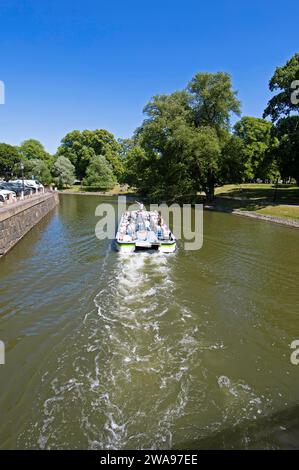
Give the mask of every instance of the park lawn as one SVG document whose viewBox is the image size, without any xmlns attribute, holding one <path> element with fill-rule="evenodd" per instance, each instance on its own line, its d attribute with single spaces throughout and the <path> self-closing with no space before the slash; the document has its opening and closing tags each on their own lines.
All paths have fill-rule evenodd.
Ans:
<svg viewBox="0 0 299 470">
<path fill-rule="evenodd" d="M 236 210 L 245 211 L 250 211 L 275 217 L 280 217 L 292 220 L 299 220 L 299 187 L 295 185 L 285 184 L 280 184 L 277 189 L 276 202 L 273 201 L 275 190 L 275 185 L 269 184 L 243 184 L 241 185 L 227 185 L 216 188 L 215 192 L 216 196 L 214 205 L 217 208 L 230 211 Z"/>
<path fill-rule="evenodd" d="M 78 194 L 87 192 L 105 195 L 112 195 L 125 194 L 123 195 L 130 194 L 134 194 L 135 192 L 134 188 L 129 188 L 125 190 L 122 190 L 121 186 L 117 184 L 115 187 L 109 190 L 103 190 L 93 189 L 91 188 L 78 185 L 73 185 L 69 187 L 62 190 L 63 193 L 78 193 Z"/>
<path fill-rule="evenodd" d="M 80 185 L 73 185 L 67 188 L 62 189 L 64 190 L 60 190 L 67 193 L 68 192 L 73 192 L 71 193 L 77 192 L 81 192 L 81 188 Z"/>
<path fill-rule="evenodd" d="M 279 185 L 277 189 L 277 195 L 276 202 L 272 202 L 275 190 L 275 186 L 271 184 L 249 184 L 233 185 L 231 184 L 216 188 L 215 193 L 215 199 L 212 204 L 217 209 L 224 210 L 230 212 L 235 210 L 256 212 L 254 213 L 269 215 L 275 217 L 280 217 L 292 220 L 299 220 L 299 187 L 295 185 Z M 113 195 L 120 194 L 134 194 L 134 188 L 129 188 L 123 193 L 119 184 L 108 191 L 101 192 L 101 194 Z M 87 191 L 79 185 L 74 185 L 62 192 L 79 193 Z"/>
<path fill-rule="evenodd" d="M 272 205 L 259 209 L 258 208 L 255 212 L 259 214 L 272 215 L 270 216 L 286 218 L 293 220 L 299 220 L 299 205 L 281 205 L 271 206 Z"/>
<path fill-rule="evenodd" d="M 226 185 L 216 188 L 215 192 L 216 196 L 233 198 L 236 199 L 249 200 L 268 201 L 272 203 L 275 191 L 275 185 L 269 184 L 249 184 L 231 185 Z M 277 194 L 276 203 L 294 204 L 292 203 L 299 204 L 299 186 L 291 184 L 279 184 L 277 190 Z"/>
</svg>

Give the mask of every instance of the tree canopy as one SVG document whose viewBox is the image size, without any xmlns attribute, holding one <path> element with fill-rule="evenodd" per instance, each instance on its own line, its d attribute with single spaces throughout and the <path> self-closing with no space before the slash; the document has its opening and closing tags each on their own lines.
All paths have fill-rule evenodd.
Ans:
<svg viewBox="0 0 299 470">
<path fill-rule="evenodd" d="M 276 68 L 275 72 L 269 83 L 269 89 L 273 92 L 278 92 L 269 101 L 263 115 L 264 118 L 269 116 L 273 122 L 277 121 L 281 117 L 289 116 L 291 112 L 299 112 L 299 99 L 297 102 L 293 102 L 292 97 L 294 90 L 294 81 L 299 80 L 299 53 L 295 53 L 286 63 L 284 66 Z"/>
<path fill-rule="evenodd" d="M 277 140 L 273 135 L 273 126 L 271 122 L 265 120 L 265 119 L 246 116 L 240 119 L 234 126 L 234 132 L 242 141 L 244 145 L 244 149 L 246 156 L 246 171 L 244 176 L 246 180 L 267 179 L 272 179 L 276 176 L 275 171 L 275 164 L 273 160 L 273 150 L 277 144 Z"/>
<path fill-rule="evenodd" d="M 52 170 L 52 174 L 54 178 L 54 181 L 58 188 L 63 188 L 72 185 L 75 179 L 75 170 L 74 166 L 69 159 L 63 156 L 59 156 L 54 163 Z"/>
<path fill-rule="evenodd" d="M 231 78 L 229 74 L 222 72 L 216 73 L 197 73 L 188 84 L 188 89 L 190 93 L 193 120 L 196 126 L 210 126 L 219 131 L 223 129 L 229 130 L 230 124 L 230 117 L 231 113 L 240 114 L 240 102 L 237 98 L 237 92 L 232 90 Z"/>
<path fill-rule="evenodd" d="M 19 173 L 20 169 L 21 168 L 17 168 L 17 164 L 19 164 L 21 160 L 20 155 L 18 152 L 17 148 L 11 145 L 4 143 L 0 143 L 0 175 L 4 176 L 4 177 L 9 179 L 14 173 Z"/>
<path fill-rule="evenodd" d="M 299 108 L 299 98 L 297 90 L 297 100 L 291 99 L 294 92 L 294 83 L 296 80 L 298 91 L 299 79 L 299 53 L 295 53 L 282 67 L 277 67 L 274 74 L 269 83 L 269 87 L 271 91 L 277 92 L 277 94 L 271 98 L 264 112 L 264 117 L 269 116 L 275 124 L 272 134 L 277 138 L 279 143 L 274 153 L 279 171 L 284 178 L 293 177 L 299 183 L 299 118 L 298 114 Z"/>
<path fill-rule="evenodd" d="M 104 156 L 96 155 L 95 157 L 87 169 L 86 175 L 83 181 L 83 185 L 91 187 L 95 189 L 100 189 L 102 190 L 107 189 L 111 189 L 116 183 L 116 179 L 114 175 L 111 167 Z"/>
<path fill-rule="evenodd" d="M 239 169 L 244 156 L 226 148 L 226 155 L 221 153 L 229 138 L 230 113 L 239 113 L 240 104 L 236 97 L 236 92 L 232 90 L 230 75 L 220 72 L 215 74 L 197 73 L 185 90 L 175 92 L 169 95 L 156 95 L 144 108 L 145 119 L 135 133 L 136 150 L 130 148 L 125 166 L 128 176 L 127 182 L 133 183 L 139 190 L 156 198 L 176 199 L 193 195 L 200 190 L 205 191 L 208 197 L 213 197 L 215 184 L 224 179 L 223 171 L 227 172 L 228 154 L 230 158 Z M 239 171 L 232 174 L 239 177 Z"/>
<path fill-rule="evenodd" d="M 109 189 L 117 183 L 126 183 L 155 200 L 193 200 L 198 191 L 204 191 L 208 199 L 212 199 L 217 185 L 262 179 L 272 181 L 280 176 L 286 180 L 291 177 L 299 181 L 299 53 L 295 53 L 283 66 L 277 67 L 269 83 L 270 90 L 274 93 L 264 112 L 264 118 L 269 117 L 272 121 L 257 117 L 243 116 L 231 129 L 231 116 L 240 116 L 240 102 L 232 85 L 231 75 L 224 72 L 211 73 L 203 72 L 195 74 L 184 89 L 168 94 L 160 94 L 153 96 L 143 109 L 144 119 L 131 138 L 116 140 L 112 133 L 104 129 L 86 130 L 74 130 L 66 134 L 62 139 L 55 156 L 51 156 L 37 139 L 27 139 L 18 147 L 4 143 L 0 144 L 0 176 L 7 178 L 20 175 L 20 161 L 24 162 L 25 176 L 38 178 L 46 185 L 53 179 L 59 187 L 70 186 L 77 177 L 86 186 L 102 189 Z"/>
<path fill-rule="evenodd" d="M 277 123 L 275 129 L 275 134 L 279 140 L 279 144 L 275 150 L 275 154 L 278 167 L 283 178 L 293 177 L 299 184 L 299 116 L 294 115 L 280 119 Z"/>
<path fill-rule="evenodd" d="M 117 178 L 121 177 L 123 170 L 122 162 L 119 155 L 120 145 L 114 138 L 113 134 L 103 129 L 97 129 L 95 130 L 85 130 L 83 131 L 75 130 L 69 133 L 62 139 L 60 148 L 58 148 L 57 155 L 62 155 L 66 157 L 71 161 L 75 168 L 77 178 L 81 180 L 86 176 L 87 169 L 89 165 L 95 158 L 95 157 L 100 155 L 104 156 L 111 166 L 113 171 Z"/>
<path fill-rule="evenodd" d="M 39 180 L 43 185 L 47 185 L 51 184 L 52 180 L 51 172 L 49 166 L 46 162 L 46 161 L 39 159 L 32 159 L 28 160 L 25 166 L 25 174 L 29 179 L 33 178 Z"/>
<path fill-rule="evenodd" d="M 24 159 L 29 160 L 33 159 L 36 160 L 41 160 L 49 162 L 51 159 L 51 155 L 47 152 L 46 151 L 43 145 L 40 141 L 33 139 L 29 139 L 22 142 L 18 149 L 20 153 L 23 157 Z"/>
</svg>

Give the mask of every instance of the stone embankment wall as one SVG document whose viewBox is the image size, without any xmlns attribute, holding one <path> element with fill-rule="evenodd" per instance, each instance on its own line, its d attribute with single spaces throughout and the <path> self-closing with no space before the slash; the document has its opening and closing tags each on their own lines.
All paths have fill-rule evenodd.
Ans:
<svg viewBox="0 0 299 470">
<path fill-rule="evenodd" d="M 34 196 L 31 198 L 0 207 L 0 257 L 8 251 L 33 227 L 58 204 L 59 200 L 58 192 L 52 192 Z"/>
</svg>

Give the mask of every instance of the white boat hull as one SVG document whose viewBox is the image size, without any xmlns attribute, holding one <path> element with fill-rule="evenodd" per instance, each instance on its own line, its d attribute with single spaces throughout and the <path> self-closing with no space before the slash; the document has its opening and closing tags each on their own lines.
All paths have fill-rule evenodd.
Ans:
<svg viewBox="0 0 299 470">
<path fill-rule="evenodd" d="M 173 253 L 176 249 L 176 243 L 171 243 L 173 244 L 161 244 L 158 249 L 159 252 L 164 253 Z"/>
<path fill-rule="evenodd" d="M 131 253 L 135 251 L 135 243 L 123 243 L 116 241 L 115 244 L 117 251 L 125 253 Z"/>
<path fill-rule="evenodd" d="M 176 249 L 176 242 L 167 244 L 168 243 L 162 243 L 159 245 L 143 245 L 136 243 L 126 243 L 115 241 L 115 246 L 117 251 L 124 253 L 131 253 L 140 248 L 145 249 L 151 250 L 152 249 L 156 249 L 161 253 L 173 253 Z"/>
</svg>

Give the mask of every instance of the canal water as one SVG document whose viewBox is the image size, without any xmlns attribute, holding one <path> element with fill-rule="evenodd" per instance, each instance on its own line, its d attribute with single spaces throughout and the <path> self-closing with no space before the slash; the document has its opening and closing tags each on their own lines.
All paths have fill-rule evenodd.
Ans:
<svg viewBox="0 0 299 470">
<path fill-rule="evenodd" d="M 116 203 L 116 199 L 91 196 L 62 195 L 59 207 L 30 232 L 13 250 L 0 260 L 0 338 L 6 345 L 6 365 L 0 365 L 0 449 L 85 449 L 272 448 L 299 448 L 299 367 L 291 364 L 291 342 L 299 337 L 298 243 L 299 233 L 295 229 L 225 214 L 204 212 L 204 245 L 200 251 L 185 251 L 181 243 L 176 254 L 164 255 L 144 253 L 121 255 L 113 251 L 108 240 L 99 241 L 94 235 L 96 206 L 102 202 Z"/>
</svg>

